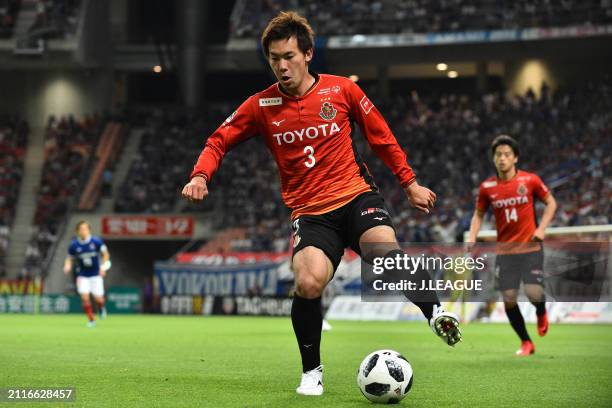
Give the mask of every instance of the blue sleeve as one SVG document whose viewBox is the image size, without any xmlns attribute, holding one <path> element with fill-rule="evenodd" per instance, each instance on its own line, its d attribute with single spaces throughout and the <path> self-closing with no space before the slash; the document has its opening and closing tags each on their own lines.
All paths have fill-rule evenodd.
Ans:
<svg viewBox="0 0 612 408">
<path fill-rule="evenodd" d="M 72 241 L 68 249 L 68 255 L 74 256 L 76 253 L 75 249 L 75 245 L 74 241 Z"/>
<path fill-rule="evenodd" d="M 93 239 L 96 245 L 98 251 L 101 252 L 102 248 L 106 246 L 105 245 L 101 238 L 97 237 L 94 237 Z"/>
</svg>

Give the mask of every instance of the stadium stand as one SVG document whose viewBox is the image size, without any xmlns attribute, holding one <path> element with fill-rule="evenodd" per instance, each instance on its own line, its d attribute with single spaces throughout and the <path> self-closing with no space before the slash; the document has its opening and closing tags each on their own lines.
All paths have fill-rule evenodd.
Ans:
<svg viewBox="0 0 612 408">
<path fill-rule="evenodd" d="M 112 181 L 112 171 L 122 151 L 126 130 L 122 123 L 114 121 L 109 121 L 106 125 L 100 137 L 100 140 L 95 151 L 92 166 L 91 174 L 84 187 L 78 205 L 78 210 L 83 210 L 90 211 L 96 208 L 102 195 L 110 189 L 110 184 Z"/>
<path fill-rule="evenodd" d="M 45 159 L 43 172 L 37 196 L 37 206 L 32 228 L 31 240 L 26 251 L 26 262 L 21 273 L 25 276 L 40 276 L 51 247 L 56 240 L 59 232 L 65 221 L 70 205 L 80 196 L 82 188 L 89 175 L 89 160 L 98 140 L 102 128 L 103 120 L 96 116 L 89 116 L 78 122 L 73 116 L 57 118 L 51 116 L 47 122 L 45 141 Z"/>
<path fill-rule="evenodd" d="M 35 2 L 36 17 L 29 31 L 38 35 L 43 35 L 46 39 L 68 37 L 72 35 L 76 32 L 77 16 L 80 4 L 80 0 L 39 0 Z"/>
<path fill-rule="evenodd" d="M 608 174 L 612 165 L 610 157 L 610 133 L 612 129 L 612 80 L 608 77 L 596 82 L 586 82 L 575 88 L 560 90 L 553 95 L 544 87 L 541 98 L 537 100 L 532 91 L 523 96 L 494 93 L 477 96 L 446 95 L 422 98 L 416 93 L 406 96 L 397 96 L 380 106 L 401 145 L 408 147 L 409 160 L 416 169 L 420 181 L 438 193 L 437 211 L 434 217 L 426 217 L 409 210 L 400 211 L 396 219 L 399 240 L 420 242 L 435 240 L 456 241 L 468 227 L 479 182 L 493 173 L 492 163 L 479 158 L 490 157 L 489 142 L 497 134 L 506 133 L 516 136 L 521 144 L 522 156 L 519 166 L 524 169 L 538 172 L 549 186 L 553 187 L 560 206 L 554 225 L 608 224 L 612 218 L 610 202 L 612 187 L 603 175 Z M 396 187 L 396 182 L 380 161 L 373 158 L 371 152 L 366 152 L 365 158 L 392 208 L 399 210 L 405 208 L 403 192 Z M 600 101 L 595 107 L 587 102 L 593 100 Z M 362 138 L 355 138 L 363 145 Z"/>
<path fill-rule="evenodd" d="M 236 38 L 259 37 L 269 19 L 279 11 L 291 9 L 296 10 L 309 19 L 318 36 L 368 34 L 393 34 L 527 28 L 535 27 L 539 28 L 607 24 L 612 23 L 612 2 L 608 0 L 568 0 L 558 1 L 538 0 L 516 1 L 481 0 L 476 1 L 456 0 L 435 1 L 419 0 L 378 0 L 374 1 L 358 0 L 332 0 L 313 2 L 298 0 L 260 0 L 254 1 L 238 0 L 235 6 L 231 29 L 232 36 Z"/>
<path fill-rule="evenodd" d="M 203 133 L 206 129 L 200 120 L 192 115 L 175 110 L 164 110 L 160 109 L 150 111 L 143 120 L 145 129 L 142 137 L 138 155 L 133 158 L 131 168 L 115 202 L 115 212 L 136 212 L 159 213 L 173 211 L 177 196 L 177 189 L 189 168 L 189 160 L 197 155 L 198 145 L 198 135 Z"/>
<path fill-rule="evenodd" d="M 17 14 L 19 10 L 20 1 L 16 0 L 0 0 L 0 38 L 7 38 L 11 37 Z"/>
<path fill-rule="evenodd" d="M 408 207 L 404 193 L 393 176 L 369 148 L 361 134 L 354 138 L 357 149 L 367 163 L 395 216 L 398 238 L 403 241 L 422 242 L 434 241 L 456 242 L 468 227 L 479 182 L 494 173 L 490 161 L 469 159 L 488 157 L 490 140 L 497 134 L 506 133 L 516 136 L 522 144 L 521 168 L 538 172 L 553 189 L 561 205 L 554 226 L 604 224 L 612 222 L 612 186 L 605 178 L 612 165 L 610 157 L 612 124 L 612 82 L 609 77 L 597 82 L 589 82 L 575 88 L 560 90 L 553 95 L 545 85 L 539 99 L 531 92 L 521 96 L 499 92 L 480 95 L 461 95 L 453 94 L 421 96 L 416 92 L 395 95 L 387 100 L 380 100 L 374 86 L 366 90 L 388 121 L 399 143 L 407 149 L 409 161 L 416 170 L 420 183 L 429 186 L 439 195 L 434 216 L 424 216 Z M 217 228 L 244 227 L 245 234 L 233 240 L 228 249 L 234 251 L 256 251 L 281 252 L 287 249 L 289 233 L 288 212 L 281 200 L 275 164 L 259 140 L 250 140 L 228 154 L 211 184 L 211 193 L 202 207 L 187 206 L 186 211 L 213 211 Z M 211 110 L 205 120 L 159 110 L 149 120 L 147 136 L 143 138 L 140 153 L 116 203 L 118 212 L 167 212 L 174 208 L 184 182 L 202 146 L 202 140 L 220 123 L 231 108 Z M 599 100 L 596 106 L 585 102 Z"/>
<path fill-rule="evenodd" d="M 0 278 L 6 274 L 5 256 L 8 248 L 8 243 L 15 213 L 15 208 L 19 189 L 23 174 L 25 150 L 27 146 L 28 124 L 17 117 L 13 116 L 2 116 L 0 119 Z"/>
<path fill-rule="evenodd" d="M 177 110 L 157 110 L 151 113 L 146 122 L 146 131 L 142 139 L 139 156 L 134 158 L 131 169 L 115 203 L 115 212 L 170 213 L 175 207 L 183 184 L 202 148 L 202 141 L 218 127 L 235 105 L 223 104 L 210 107 L 203 118 Z M 246 244 L 247 249 L 255 248 L 267 252 L 275 245 L 274 241 L 281 236 L 284 242 L 290 231 L 286 222 L 288 213 L 281 200 L 276 167 L 265 147 L 256 140 L 250 140 L 236 151 L 230 152 L 211 184 L 214 191 L 201 207 L 189 206 L 185 211 L 215 211 L 217 226 L 246 226 L 252 242 Z"/>
</svg>

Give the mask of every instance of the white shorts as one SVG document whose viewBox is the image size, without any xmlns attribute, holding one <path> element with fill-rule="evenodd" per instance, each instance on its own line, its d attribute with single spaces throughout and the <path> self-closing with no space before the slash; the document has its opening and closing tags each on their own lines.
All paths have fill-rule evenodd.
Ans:
<svg viewBox="0 0 612 408">
<path fill-rule="evenodd" d="M 87 277 L 78 276 L 76 282 L 77 288 L 77 292 L 82 295 L 85 294 L 92 294 L 95 296 L 100 297 L 104 295 L 104 291 L 103 278 L 99 276 Z"/>
</svg>

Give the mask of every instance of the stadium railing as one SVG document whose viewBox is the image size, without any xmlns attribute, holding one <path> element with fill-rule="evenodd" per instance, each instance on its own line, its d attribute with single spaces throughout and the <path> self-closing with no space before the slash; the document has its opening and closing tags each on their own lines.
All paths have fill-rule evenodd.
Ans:
<svg viewBox="0 0 612 408">
<path fill-rule="evenodd" d="M 109 122 L 106 126 L 94 155 L 95 166 L 85 186 L 78 205 L 78 210 L 88 211 L 94 209 L 97 204 L 101 193 L 102 183 L 102 177 L 104 170 L 114 165 L 123 145 L 126 133 L 126 129 L 122 124 L 115 122 Z"/>
<path fill-rule="evenodd" d="M 561 227 L 551 227 L 546 229 L 546 235 L 558 238 L 576 239 L 580 240 L 599 239 L 604 239 L 609 240 L 612 232 L 612 224 L 608 224 L 604 225 L 590 225 Z M 496 238 L 497 234 L 495 230 L 483 230 L 478 233 L 477 239 L 482 240 L 491 240 L 492 238 Z M 468 236 L 467 230 L 464 234 L 464 240 L 466 240 Z"/>
</svg>

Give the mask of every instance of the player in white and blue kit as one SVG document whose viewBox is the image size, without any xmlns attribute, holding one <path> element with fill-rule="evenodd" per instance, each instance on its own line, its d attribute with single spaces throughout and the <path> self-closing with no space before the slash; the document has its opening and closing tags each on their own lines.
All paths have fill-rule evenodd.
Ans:
<svg viewBox="0 0 612 408">
<path fill-rule="evenodd" d="M 68 251 L 68 255 L 64 264 L 64 273 L 69 274 L 74 269 L 77 279 L 76 278 L 77 291 L 81 297 L 84 311 L 88 318 L 88 327 L 95 327 L 95 320 L 92 305 L 90 301 L 90 295 L 92 295 L 100 313 L 100 318 L 105 318 L 106 316 L 103 279 L 110 268 L 111 264 L 109 250 L 100 238 L 91 235 L 90 225 L 85 221 L 79 221 L 76 226 L 76 231 L 77 235 L 71 242 Z"/>
</svg>

